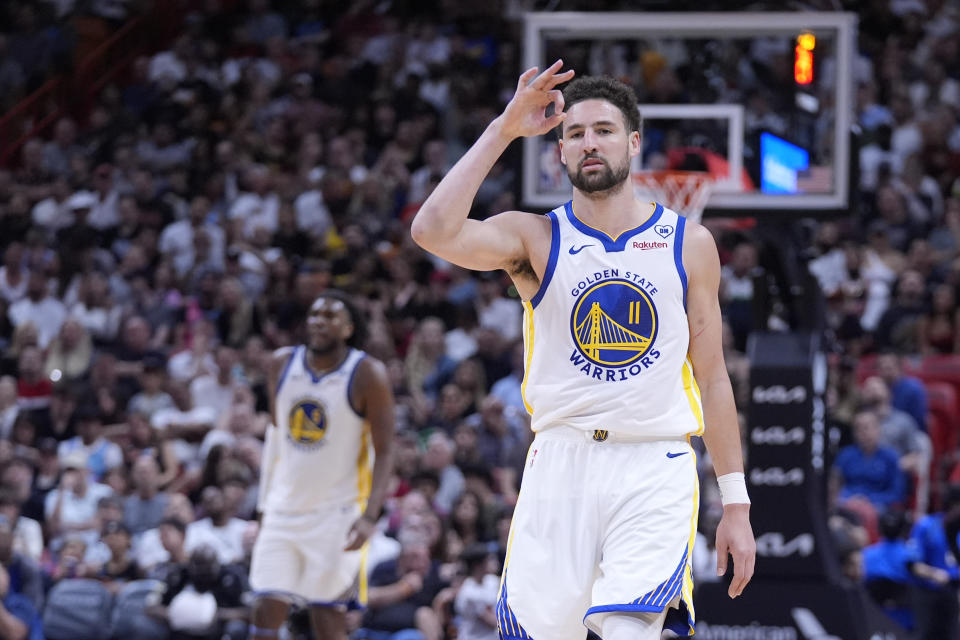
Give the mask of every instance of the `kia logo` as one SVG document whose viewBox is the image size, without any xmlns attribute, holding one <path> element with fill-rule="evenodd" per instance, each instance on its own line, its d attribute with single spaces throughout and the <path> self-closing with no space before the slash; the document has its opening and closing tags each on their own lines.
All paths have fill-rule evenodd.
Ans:
<svg viewBox="0 0 960 640">
<path fill-rule="evenodd" d="M 765 469 L 753 469 L 750 473 L 750 480 L 752 484 L 759 486 L 774 486 L 778 487 L 791 486 L 798 486 L 804 483 L 805 476 L 803 468 L 794 468 L 787 470 L 777 467 L 772 467 Z"/>
<path fill-rule="evenodd" d="M 760 404 L 764 403 L 769 404 L 782 404 L 801 403 L 805 401 L 807 397 L 807 389 L 803 386 L 799 385 L 788 388 L 783 385 L 773 385 L 766 387 L 760 386 L 753 388 L 752 397 L 754 402 Z"/>
<path fill-rule="evenodd" d="M 809 556 L 813 553 L 815 546 L 815 537 L 810 533 L 800 534 L 788 541 L 784 534 L 779 532 L 769 532 L 756 537 L 757 554 L 761 556 L 781 558 L 796 555 L 803 557 Z"/>
<path fill-rule="evenodd" d="M 795 427 L 788 429 L 782 426 L 772 426 L 766 428 L 760 427 L 754 428 L 751 432 L 751 442 L 756 445 L 772 445 L 776 446 L 802 444 L 805 440 L 805 431 L 803 427 Z"/>
</svg>

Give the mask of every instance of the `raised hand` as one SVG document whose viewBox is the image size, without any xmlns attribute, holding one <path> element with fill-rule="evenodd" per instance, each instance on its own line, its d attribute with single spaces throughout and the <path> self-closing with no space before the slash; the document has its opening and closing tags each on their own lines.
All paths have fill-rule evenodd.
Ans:
<svg viewBox="0 0 960 640">
<path fill-rule="evenodd" d="M 558 60 L 537 76 L 538 68 L 534 67 L 526 71 L 520 76 L 516 92 L 500 117 L 503 132 L 512 137 L 527 137 L 545 134 L 562 123 L 566 115 L 563 111 L 564 103 L 562 92 L 554 87 L 572 79 L 575 73 L 572 69 L 562 72 L 563 60 Z M 545 111 L 550 104 L 554 104 L 554 112 L 552 116 L 547 117 Z"/>
</svg>

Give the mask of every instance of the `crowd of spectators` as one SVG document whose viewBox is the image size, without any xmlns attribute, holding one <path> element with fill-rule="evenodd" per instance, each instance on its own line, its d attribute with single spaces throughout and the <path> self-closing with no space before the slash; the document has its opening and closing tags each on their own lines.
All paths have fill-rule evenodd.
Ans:
<svg viewBox="0 0 960 640">
<path fill-rule="evenodd" d="M 957 425 L 957 389 L 952 385 L 960 368 L 960 316 L 956 304 L 960 281 L 960 79 L 953 70 L 959 55 L 960 14 L 951 2 L 871 2 L 870 11 L 861 13 L 859 50 L 855 65 L 859 171 L 850 218 L 808 225 L 808 264 L 825 297 L 825 328 L 832 349 L 828 407 L 842 446 L 834 462 L 831 528 L 845 573 L 852 579 L 865 581 L 871 594 L 897 622 L 924 638 L 956 637 L 958 623 L 956 557 L 960 557 L 957 537 L 959 494 L 953 485 L 958 451 L 949 436 Z"/>
<path fill-rule="evenodd" d="M 495 639 L 497 579 L 531 432 L 520 391 L 523 361 L 519 299 L 504 275 L 471 273 L 426 255 L 412 244 L 407 227 L 419 204 L 512 94 L 519 65 L 517 9 L 525 3 L 407 3 L 223 0 L 188 4 L 182 32 L 164 49 L 136 59 L 127 81 L 106 86 L 81 122 L 64 116 L 45 137 L 26 141 L 15 164 L 0 174 L 0 631 L 11 638 L 48 629 L 135 629 L 138 637 L 244 637 L 246 566 L 257 531 L 255 508 L 262 439 L 268 421 L 267 359 L 272 349 L 298 341 L 306 308 L 319 291 L 332 286 L 352 294 L 372 323 L 366 350 L 387 363 L 397 400 L 396 470 L 388 503 L 370 550 L 370 610 L 350 617 L 357 638 Z M 854 543 L 846 559 L 880 537 L 879 519 L 909 507 L 918 478 L 931 477 L 932 455 L 924 387 L 902 373 L 898 355 L 955 354 L 960 335 L 955 305 L 960 277 L 958 16 L 940 0 L 876 0 L 862 15 L 857 63 L 860 182 L 850 220 L 811 222 L 805 260 L 826 297 L 825 323 L 833 354 L 829 408 L 844 448 L 837 457 L 836 530 Z M 149 3 L 105 1 L 13 2 L 0 10 L 13 27 L 0 34 L 0 100 L 16 100 L 77 51 L 76 16 L 92 15 L 108 28 Z M 747 407 L 749 363 L 743 352 L 751 330 L 790 328 L 790 314 L 775 303 L 758 312 L 756 303 L 778 280 L 761 236 L 711 225 L 721 250 L 725 356 L 741 411 Z M 519 163 L 514 145 L 483 184 L 471 215 L 481 218 L 517 206 Z M 705 463 L 701 543 L 694 560 L 697 577 L 716 576 L 708 550 L 719 503 Z M 681 80 L 666 67 L 666 80 L 623 72 L 647 98 Z M 922 579 L 943 590 L 942 558 L 926 557 Z M 858 358 L 883 352 L 875 377 L 859 376 Z M 783 69 L 752 58 L 755 82 Z M 588 52 L 589 72 L 608 72 L 601 52 Z M 72 607 L 81 596 L 104 607 Z"/>
</svg>

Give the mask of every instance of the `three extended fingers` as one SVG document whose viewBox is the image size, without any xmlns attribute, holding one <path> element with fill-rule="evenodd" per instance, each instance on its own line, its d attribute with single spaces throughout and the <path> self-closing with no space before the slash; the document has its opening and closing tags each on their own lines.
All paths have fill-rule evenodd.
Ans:
<svg viewBox="0 0 960 640">
<path fill-rule="evenodd" d="M 558 60 L 537 76 L 538 67 L 533 67 L 525 71 L 520 77 L 518 83 L 518 90 L 528 86 L 539 91 L 551 91 L 558 85 L 571 79 L 575 74 L 574 70 L 570 69 L 562 73 L 556 73 L 563 67 L 563 60 Z"/>
</svg>

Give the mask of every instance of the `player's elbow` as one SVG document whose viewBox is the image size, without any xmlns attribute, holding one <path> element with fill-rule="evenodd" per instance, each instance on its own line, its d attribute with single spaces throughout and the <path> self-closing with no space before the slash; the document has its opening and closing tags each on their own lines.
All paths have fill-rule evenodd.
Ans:
<svg viewBox="0 0 960 640">
<path fill-rule="evenodd" d="M 422 248 L 427 249 L 430 241 L 430 236 L 428 226 L 421 215 L 422 209 L 413 220 L 411 226 L 410 230 L 412 238 L 416 244 Z"/>
<path fill-rule="evenodd" d="M 445 238 L 444 230 L 441 225 L 432 221 L 428 212 L 421 208 L 411 225 L 411 234 L 412 238 L 417 245 L 426 250 L 435 253 L 437 249 L 443 245 Z"/>
</svg>

